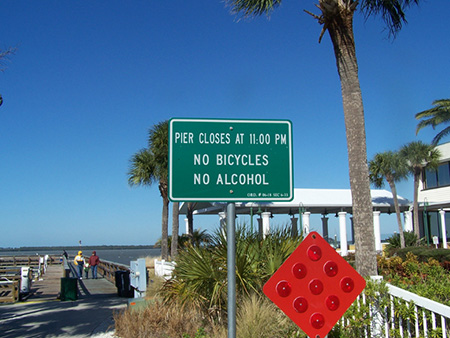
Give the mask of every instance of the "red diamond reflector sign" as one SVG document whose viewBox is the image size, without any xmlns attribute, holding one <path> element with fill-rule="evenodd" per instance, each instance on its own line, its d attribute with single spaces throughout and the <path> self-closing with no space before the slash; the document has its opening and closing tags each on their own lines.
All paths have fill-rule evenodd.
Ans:
<svg viewBox="0 0 450 338">
<path fill-rule="evenodd" d="M 266 283 L 263 288 L 263 292 L 290 318 L 311 338 L 324 338 L 367 285 L 365 279 L 360 275 L 316 232 L 311 232 L 301 243 L 297 248 Z"/>
</svg>

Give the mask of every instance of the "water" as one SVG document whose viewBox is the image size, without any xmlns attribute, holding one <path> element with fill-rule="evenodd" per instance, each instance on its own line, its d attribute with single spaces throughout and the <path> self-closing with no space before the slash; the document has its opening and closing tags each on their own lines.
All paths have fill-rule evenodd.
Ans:
<svg viewBox="0 0 450 338">
<path fill-rule="evenodd" d="M 151 257 L 158 257 L 162 254 L 160 248 L 139 248 L 133 249 L 127 248 L 125 249 L 100 249 L 96 250 L 97 255 L 99 256 L 100 260 L 105 260 L 126 265 L 130 265 L 130 261 L 140 258 Z M 40 255 L 42 256 L 46 254 L 51 255 L 62 255 L 62 250 L 53 250 L 32 250 L 10 251 L 0 251 L 0 256 L 27 256 Z M 66 250 L 70 257 L 74 257 L 78 253 L 78 249 L 70 249 Z M 87 259 L 92 254 L 92 250 L 83 250 L 82 248 L 83 254 Z"/>
</svg>

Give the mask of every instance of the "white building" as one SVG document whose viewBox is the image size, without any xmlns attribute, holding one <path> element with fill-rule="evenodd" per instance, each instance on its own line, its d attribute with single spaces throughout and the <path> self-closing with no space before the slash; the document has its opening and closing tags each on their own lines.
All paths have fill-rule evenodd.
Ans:
<svg viewBox="0 0 450 338">
<path fill-rule="evenodd" d="M 440 164 L 437 170 L 424 169 L 419 185 L 418 201 L 419 203 L 419 216 L 420 236 L 426 238 L 429 243 L 433 244 L 433 237 L 438 239 L 441 246 L 447 249 L 447 244 L 449 237 L 448 232 L 446 228 L 446 224 L 450 224 L 450 143 L 446 143 L 435 147 L 440 151 L 441 155 Z"/>
</svg>

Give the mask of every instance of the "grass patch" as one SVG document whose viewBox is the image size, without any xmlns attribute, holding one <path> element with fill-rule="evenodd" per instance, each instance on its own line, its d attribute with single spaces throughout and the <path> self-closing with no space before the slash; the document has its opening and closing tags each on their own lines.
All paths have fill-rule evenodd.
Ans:
<svg viewBox="0 0 450 338">
<path fill-rule="evenodd" d="M 301 334 L 299 329 L 277 306 L 264 296 L 261 297 L 254 294 L 244 299 L 237 312 L 237 322 L 236 329 L 237 337 L 242 338 L 252 338 L 256 337 L 261 338 L 269 338 L 302 337 L 306 337 L 306 334 Z"/>
<path fill-rule="evenodd" d="M 153 338 L 178 337 L 182 338 L 187 337 L 195 337 L 199 329 L 203 327 L 204 317 L 201 313 L 194 308 L 191 308 L 177 304 L 165 305 L 159 302 L 155 302 L 147 307 L 139 311 L 134 311 L 124 310 L 114 314 L 115 328 L 115 334 L 122 338 L 127 338 L 146 337 Z"/>
</svg>

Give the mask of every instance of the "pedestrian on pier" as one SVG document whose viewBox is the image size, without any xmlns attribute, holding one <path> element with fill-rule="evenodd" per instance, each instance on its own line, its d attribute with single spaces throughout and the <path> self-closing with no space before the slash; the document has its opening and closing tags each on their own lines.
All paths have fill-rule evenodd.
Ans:
<svg viewBox="0 0 450 338">
<path fill-rule="evenodd" d="M 97 267 L 99 263 L 99 258 L 96 254 L 96 251 L 93 251 L 91 256 L 90 257 L 88 262 L 91 268 L 92 272 L 92 278 L 97 279 Z"/>
<path fill-rule="evenodd" d="M 89 263 L 87 262 L 85 262 L 84 267 L 85 274 L 85 278 L 88 279 L 89 277 L 88 278 L 89 272 Z"/>
<path fill-rule="evenodd" d="M 79 251 L 77 256 L 75 256 L 74 263 L 77 267 L 78 277 L 81 281 L 82 278 L 83 269 L 85 262 L 85 260 L 82 254 L 82 251 Z"/>
</svg>

